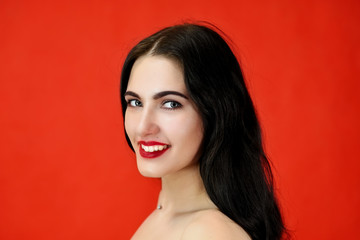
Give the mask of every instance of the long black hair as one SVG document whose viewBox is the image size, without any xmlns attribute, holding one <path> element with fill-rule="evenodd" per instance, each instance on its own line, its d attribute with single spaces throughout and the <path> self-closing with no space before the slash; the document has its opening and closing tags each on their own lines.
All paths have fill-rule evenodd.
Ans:
<svg viewBox="0 0 360 240">
<path fill-rule="evenodd" d="M 188 93 L 201 115 L 204 127 L 203 152 L 199 160 L 200 172 L 205 188 L 210 198 L 218 208 L 222 212 L 238 224 L 250 235 L 253 240 L 280 239 L 285 229 L 273 189 L 273 178 L 269 162 L 264 152 L 261 137 L 261 131 L 252 101 L 246 87 L 241 69 L 237 60 L 231 49 L 215 27 L 211 25 L 187 23 L 166 28 L 146 38 L 137 44 L 129 53 L 123 66 L 121 78 L 121 98 L 122 110 L 124 118 L 127 105 L 124 96 L 133 64 L 140 57 L 147 54 L 165 56 L 177 61 L 183 66 L 184 80 Z M 128 146 L 132 147 L 127 135 Z"/>
</svg>

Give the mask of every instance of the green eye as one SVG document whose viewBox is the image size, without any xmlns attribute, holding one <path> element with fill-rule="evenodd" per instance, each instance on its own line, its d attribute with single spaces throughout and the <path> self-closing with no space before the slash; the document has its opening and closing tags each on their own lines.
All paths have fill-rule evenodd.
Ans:
<svg viewBox="0 0 360 240">
<path fill-rule="evenodd" d="M 138 107 L 142 106 L 141 102 L 139 100 L 135 99 L 130 99 L 132 100 L 128 100 L 127 104 L 129 105 L 127 106 L 134 107 Z"/>
<path fill-rule="evenodd" d="M 183 106 L 179 103 L 175 101 L 166 101 L 163 105 L 164 108 L 169 109 L 174 109 L 182 107 Z"/>
</svg>

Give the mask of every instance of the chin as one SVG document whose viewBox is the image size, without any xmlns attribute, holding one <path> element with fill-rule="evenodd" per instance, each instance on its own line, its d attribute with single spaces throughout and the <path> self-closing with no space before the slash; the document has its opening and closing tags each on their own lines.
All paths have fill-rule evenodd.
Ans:
<svg viewBox="0 0 360 240">
<path fill-rule="evenodd" d="M 163 175 L 157 171 L 152 171 L 148 169 L 144 169 L 138 168 L 138 170 L 141 175 L 145 177 L 152 178 L 159 178 L 163 177 Z"/>
</svg>

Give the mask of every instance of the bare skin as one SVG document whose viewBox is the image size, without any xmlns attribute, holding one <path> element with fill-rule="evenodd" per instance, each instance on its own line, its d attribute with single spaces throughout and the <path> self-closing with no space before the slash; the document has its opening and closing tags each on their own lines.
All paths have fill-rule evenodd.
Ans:
<svg viewBox="0 0 360 240">
<path fill-rule="evenodd" d="M 154 210 L 143 223 L 132 238 L 132 240 L 149 240 L 153 239 L 160 240 L 166 240 L 170 239 L 175 240 L 191 240 L 212 239 L 247 240 L 251 239 L 245 231 L 238 225 L 217 209 L 214 203 L 209 198 L 204 188 L 198 169 L 198 165 L 192 165 L 185 169 L 170 176 L 162 177 L 162 189 L 159 195 L 158 203 L 163 208 Z"/>
<path fill-rule="evenodd" d="M 147 177 L 162 178 L 162 189 L 159 195 L 158 203 L 163 208 L 154 210 L 142 224 L 134 235 L 132 240 L 169 240 L 234 239 L 246 240 L 250 239 L 243 229 L 218 210 L 216 206 L 209 198 L 205 190 L 203 182 L 200 176 L 198 163 L 203 135 L 202 118 L 188 96 L 184 81 L 182 69 L 177 62 L 162 56 L 153 56 L 147 55 L 140 58 L 134 63 L 125 96 L 128 106 L 125 116 L 125 127 L 135 151 L 138 168 L 141 174 Z M 164 145 L 167 149 L 152 159 L 146 149 L 150 145 L 160 145 L 162 152 Z"/>
</svg>

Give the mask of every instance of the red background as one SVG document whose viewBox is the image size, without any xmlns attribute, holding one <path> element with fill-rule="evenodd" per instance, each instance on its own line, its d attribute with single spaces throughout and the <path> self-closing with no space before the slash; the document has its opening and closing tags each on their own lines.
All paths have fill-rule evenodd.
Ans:
<svg viewBox="0 0 360 240">
<path fill-rule="evenodd" d="M 0 5 L 0 224 L 0 239 L 128 239 L 147 214 L 154 209 L 160 181 L 142 178 L 136 170 L 135 159 L 124 140 L 118 92 L 120 69 L 127 52 L 137 41 L 163 27 L 189 19 L 206 20 L 218 25 L 235 43 L 263 126 L 266 149 L 273 162 L 279 196 L 286 223 L 295 239 L 357 239 L 360 221 L 359 132 L 360 74 L 360 1 L 350 1 L 240 1 L 187 0 L 179 1 L 19 1 L 1 0 Z"/>
</svg>

